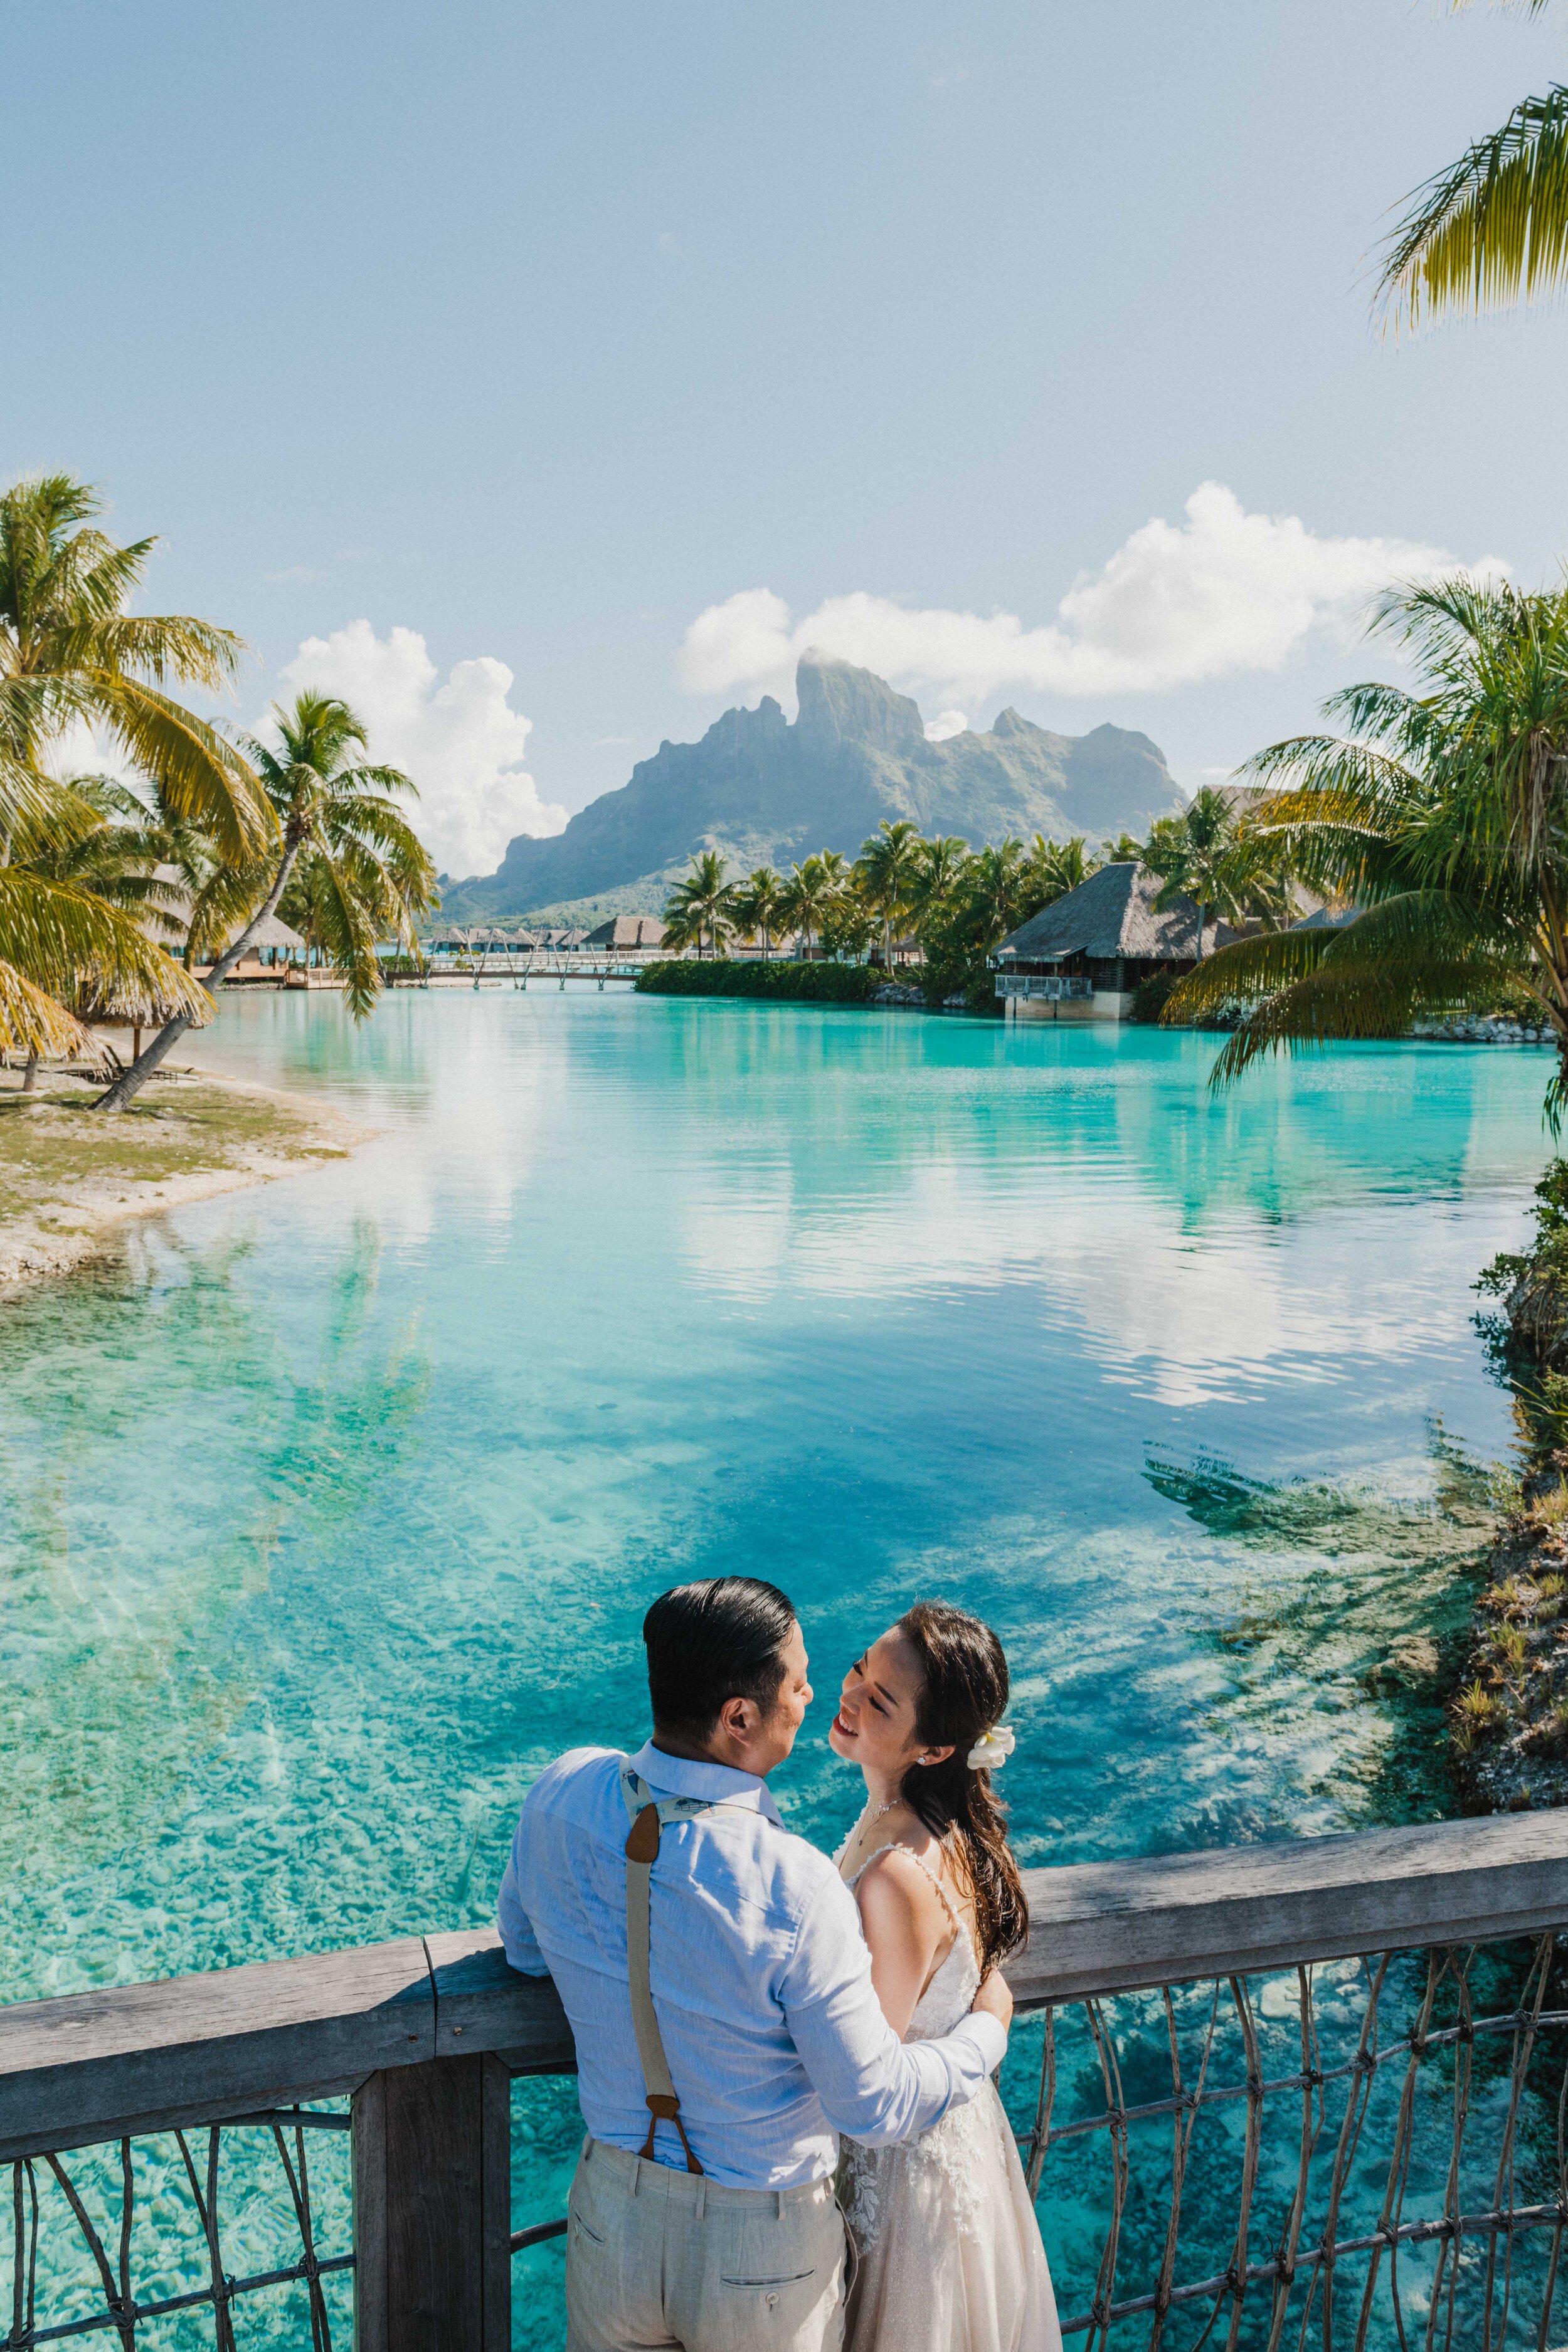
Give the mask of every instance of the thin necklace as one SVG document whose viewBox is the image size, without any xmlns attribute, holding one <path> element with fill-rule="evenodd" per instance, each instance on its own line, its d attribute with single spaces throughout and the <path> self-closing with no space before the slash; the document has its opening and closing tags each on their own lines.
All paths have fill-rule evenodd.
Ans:
<svg viewBox="0 0 1568 2352">
<path fill-rule="evenodd" d="M 894 1809 L 901 1800 L 895 1796 L 868 1816 L 864 1812 L 852 1835 L 858 1837 L 874 1828 L 877 1822 Z"/>
</svg>

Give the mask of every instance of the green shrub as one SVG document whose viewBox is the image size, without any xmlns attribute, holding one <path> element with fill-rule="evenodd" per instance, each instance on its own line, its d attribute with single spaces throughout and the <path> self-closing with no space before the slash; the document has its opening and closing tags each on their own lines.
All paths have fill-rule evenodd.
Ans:
<svg viewBox="0 0 1568 2352">
<path fill-rule="evenodd" d="M 1134 990 L 1128 1018 L 1131 1023 L 1156 1026 L 1175 984 L 1175 977 L 1168 973 L 1157 973 L 1144 980 Z"/>
<path fill-rule="evenodd" d="M 686 996 L 720 996 L 831 1003 L 863 1004 L 869 1002 L 881 982 L 882 974 L 867 966 L 786 960 L 767 963 L 724 960 L 680 960 L 658 961 L 645 968 L 635 984 L 638 992 Z"/>
</svg>

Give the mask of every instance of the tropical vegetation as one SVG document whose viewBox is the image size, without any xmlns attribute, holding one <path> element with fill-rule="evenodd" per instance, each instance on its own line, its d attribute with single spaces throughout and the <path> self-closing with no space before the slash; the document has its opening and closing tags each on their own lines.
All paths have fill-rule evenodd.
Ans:
<svg viewBox="0 0 1568 2352">
<path fill-rule="evenodd" d="M 177 698 L 176 688 L 213 695 L 230 688 L 243 647 L 233 633 L 193 616 L 132 612 L 155 541 L 120 545 L 100 528 L 101 496 L 89 485 L 59 474 L 20 480 L 0 495 L 0 1052 L 26 1056 L 27 1089 L 43 1057 L 102 1055 L 87 1024 L 106 1018 L 158 1030 L 152 1045 L 101 1097 L 101 1108 L 121 1108 L 184 1030 L 211 1017 L 215 993 L 264 919 L 280 908 L 346 976 L 349 1010 L 363 1015 L 376 994 L 376 939 L 411 933 L 412 919 L 433 903 L 434 866 L 394 801 L 413 790 L 408 779 L 352 758 L 365 748 L 363 726 L 339 702 L 309 693 L 276 719 L 277 744 L 237 740 Z M 117 772 L 106 776 L 87 764 L 108 758 Z"/>
<path fill-rule="evenodd" d="M 1391 320 L 1413 328 L 1450 312 L 1480 311 L 1559 287 L 1568 273 L 1568 89 L 1552 83 L 1543 96 L 1528 96 L 1517 105 L 1499 130 L 1473 142 L 1458 160 L 1416 190 L 1382 253 L 1378 297 Z M 1546 0 L 1520 0 L 1529 14 L 1539 14 Z"/>
<path fill-rule="evenodd" d="M 976 1013 L 997 1010 L 989 956 L 1010 931 L 1092 876 L 1108 858 L 1142 859 L 1165 878 L 1164 900 L 1196 892 L 1205 909 L 1232 921 L 1289 919 L 1292 906 L 1284 849 L 1251 836 L 1226 795 L 1203 791 L 1184 814 L 1157 820 L 1145 841 L 1126 835 L 1096 853 L 1084 839 L 1012 838 L 974 850 L 955 835 L 924 837 L 909 820 L 885 820 L 852 860 L 826 848 L 805 857 L 783 879 L 767 867 L 731 882 L 721 853 L 710 849 L 696 856 L 666 908 L 666 946 L 717 960 L 731 939 L 759 942 L 764 964 L 782 939 L 794 939 L 796 961 L 817 955 L 853 964 L 874 952 L 885 979 L 896 979 L 906 941 L 917 956 L 910 979 L 934 1006 L 957 998 Z M 751 967 L 725 961 L 726 973 Z"/>
<path fill-rule="evenodd" d="M 343 974 L 349 1012 L 361 1019 L 374 1007 L 381 983 L 378 941 L 396 937 L 413 953 L 416 919 L 435 904 L 435 866 L 397 803 L 416 789 L 402 772 L 355 757 L 368 747 L 365 726 L 342 699 L 305 689 L 289 709 L 274 705 L 271 716 L 276 742 L 249 738 L 246 746 L 277 824 L 275 853 L 263 863 L 212 864 L 193 902 L 186 956 L 198 938 L 209 953 L 237 920 L 238 928 L 214 964 L 206 985 L 215 989 L 239 961 L 257 930 L 275 912 L 301 930 L 309 945 Z M 113 1108 L 128 1101 L 191 1024 L 185 1013 L 175 1012 L 143 1055 L 114 1081 L 103 1101 Z"/>
<path fill-rule="evenodd" d="M 1323 895 L 1338 919 L 1248 939 L 1220 950 L 1174 987 L 1163 1017 L 1182 1022 L 1232 1009 L 1241 1016 L 1214 1074 L 1224 1086 L 1265 1054 L 1310 1048 L 1334 1039 L 1399 1037 L 1418 1019 L 1495 1010 L 1501 1001 L 1527 1007 L 1558 1047 L 1547 1107 L 1554 1126 L 1568 1097 L 1568 588 L 1536 593 L 1463 576 L 1389 592 L 1375 618 L 1417 668 L 1415 689 L 1377 681 L 1345 688 L 1325 709 L 1344 729 L 1284 740 L 1258 753 L 1245 769 L 1260 791 L 1240 830 L 1266 855 L 1276 855 Z"/>
</svg>

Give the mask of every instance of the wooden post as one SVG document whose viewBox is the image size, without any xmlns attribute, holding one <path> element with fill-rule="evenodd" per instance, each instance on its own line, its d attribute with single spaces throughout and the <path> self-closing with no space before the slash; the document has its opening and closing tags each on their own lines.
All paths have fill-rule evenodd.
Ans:
<svg viewBox="0 0 1568 2352">
<path fill-rule="evenodd" d="M 356 2352 L 510 2352 L 510 2074 L 498 2059 L 486 2054 L 447 2058 L 374 2073 L 353 2097 Z"/>
</svg>

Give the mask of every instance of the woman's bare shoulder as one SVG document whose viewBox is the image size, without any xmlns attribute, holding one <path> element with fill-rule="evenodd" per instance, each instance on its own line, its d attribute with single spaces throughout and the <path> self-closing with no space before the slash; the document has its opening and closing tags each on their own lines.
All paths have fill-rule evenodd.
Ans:
<svg viewBox="0 0 1568 2352">
<path fill-rule="evenodd" d="M 917 1917 L 933 1909 L 942 1913 L 943 1906 L 930 1867 L 909 1845 L 891 1842 L 872 1856 L 859 1874 L 855 1891 L 863 1910 L 868 1902 L 878 1907 L 897 1908 Z"/>
</svg>

